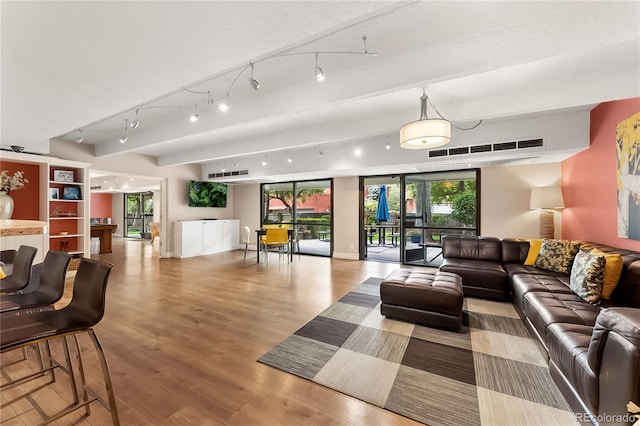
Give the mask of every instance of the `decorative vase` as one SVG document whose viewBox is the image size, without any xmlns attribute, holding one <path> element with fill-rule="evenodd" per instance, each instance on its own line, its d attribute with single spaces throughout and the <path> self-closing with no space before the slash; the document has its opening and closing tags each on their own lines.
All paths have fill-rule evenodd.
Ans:
<svg viewBox="0 0 640 426">
<path fill-rule="evenodd" d="M 0 219 L 10 219 L 13 213 L 14 207 L 14 201 L 12 197 L 5 191 L 0 191 Z"/>
</svg>

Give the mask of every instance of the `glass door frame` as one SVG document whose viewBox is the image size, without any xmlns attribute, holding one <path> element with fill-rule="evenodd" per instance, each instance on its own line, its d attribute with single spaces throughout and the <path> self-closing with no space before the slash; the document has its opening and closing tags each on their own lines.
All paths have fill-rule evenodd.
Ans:
<svg viewBox="0 0 640 426">
<path fill-rule="evenodd" d="M 150 224 L 153 220 L 154 215 L 153 210 L 153 203 L 154 193 L 151 191 L 144 191 L 146 192 L 124 193 L 124 203 L 123 226 L 123 237 L 128 238 L 150 239 Z M 138 196 L 140 199 L 140 217 L 130 216 L 128 212 L 128 200 L 130 196 Z M 139 237 L 129 236 L 128 233 L 129 228 L 128 223 L 129 219 L 141 219 L 141 228 Z M 150 199 L 152 203 L 152 213 L 145 213 L 145 201 Z M 145 238 L 145 234 L 148 234 L 148 238 Z"/>
<path fill-rule="evenodd" d="M 365 227 L 364 186 L 365 179 L 391 177 L 400 177 L 400 239 L 399 243 L 400 249 L 400 264 L 405 265 L 419 266 L 405 261 L 406 235 L 407 231 L 406 220 L 406 177 L 419 176 L 431 174 L 437 174 L 475 171 L 476 185 L 476 222 L 475 231 L 476 235 L 480 235 L 481 225 L 481 168 L 472 168 L 470 169 L 462 169 L 425 172 L 408 173 L 377 175 L 359 176 L 359 260 L 365 260 L 365 252 L 367 240 L 367 236 L 363 231 Z M 439 227 L 425 226 L 420 229 L 439 229 Z M 449 230 L 455 228 L 449 227 L 445 227 L 441 230 Z M 471 228 L 459 228 L 459 230 L 468 230 Z"/>
<path fill-rule="evenodd" d="M 291 184 L 294 197 L 292 208 L 292 213 L 291 222 L 270 222 L 265 225 L 276 224 L 291 225 L 295 230 L 297 225 L 311 225 L 309 224 L 305 224 L 303 220 L 298 223 L 298 215 L 297 198 L 295 196 L 298 184 L 313 182 L 327 181 L 329 183 L 330 195 L 330 214 L 329 233 L 330 237 L 329 244 L 329 254 L 325 255 L 312 253 L 306 253 L 302 252 L 299 254 L 314 256 L 327 257 L 331 258 L 333 256 L 334 242 L 333 234 L 334 228 L 334 178 L 322 178 L 318 179 L 314 179 L 276 182 L 262 183 L 260 185 L 260 226 L 264 227 L 265 211 L 265 207 L 269 208 L 264 199 L 264 186 Z M 320 226 L 322 225 L 312 224 L 312 226 Z"/>
</svg>

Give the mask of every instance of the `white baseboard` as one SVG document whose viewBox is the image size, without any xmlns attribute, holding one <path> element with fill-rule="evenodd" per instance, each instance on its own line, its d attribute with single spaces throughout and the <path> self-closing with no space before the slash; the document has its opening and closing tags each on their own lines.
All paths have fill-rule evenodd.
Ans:
<svg viewBox="0 0 640 426">
<path fill-rule="evenodd" d="M 357 253 L 349 253 L 335 252 L 334 250 L 332 258 L 336 258 L 350 260 L 359 260 L 359 254 Z"/>
</svg>

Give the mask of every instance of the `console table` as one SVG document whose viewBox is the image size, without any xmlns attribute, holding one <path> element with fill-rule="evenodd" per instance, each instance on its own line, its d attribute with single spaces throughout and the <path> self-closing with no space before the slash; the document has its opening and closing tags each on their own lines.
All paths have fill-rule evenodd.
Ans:
<svg viewBox="0 0 640 426">
<path fill-rule="evenodd" d="M 100 254 L 108 253 L 112 253 L 112 235 L 115 231 L 117 229 L 117 225 L 113 224 L 96 224 L 91 226 L 91 230 L 90 237 L 96 237 L 100 239 Z"/>
</svg>

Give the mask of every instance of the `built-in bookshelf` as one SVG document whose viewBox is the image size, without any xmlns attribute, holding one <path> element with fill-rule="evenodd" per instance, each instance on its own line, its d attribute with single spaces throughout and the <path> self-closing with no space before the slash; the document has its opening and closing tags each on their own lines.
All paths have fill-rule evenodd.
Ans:
<svg viewBox="0 0 640 426">
<path fill-rule="evenodd" d="M 48 239 L 48 245 L 44 251 L 53 250 L 65 251 L 77 257 L 90 257 L 89 203 L 90 199 L 89 186 L 88 164 L 39 155 L 1 151 L 0 156 L 3 160 L 15 163 L 34 164 L 39 165 L 39 182 L 30 182 L 30 184 L 39 184 L 39 220 L 47 222 L 49 226 Z M 78 261 L 72 261 L 70 269 L 77 267 Z"/>
</svg>

